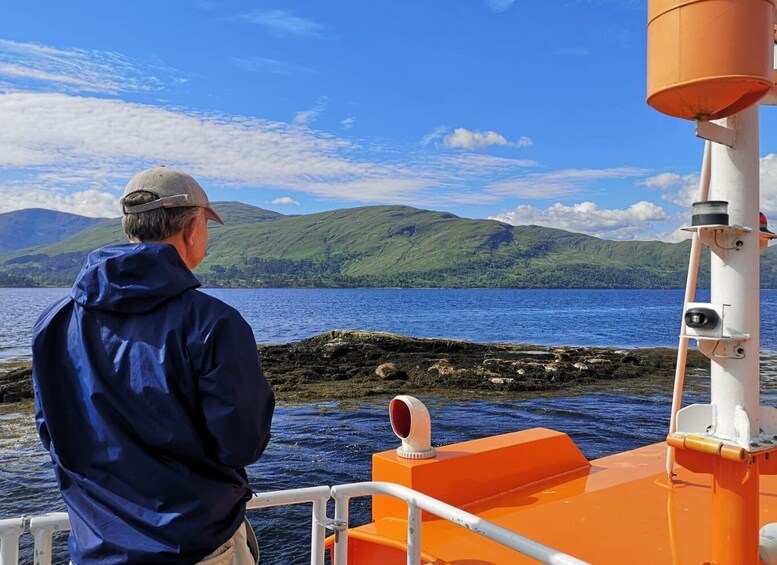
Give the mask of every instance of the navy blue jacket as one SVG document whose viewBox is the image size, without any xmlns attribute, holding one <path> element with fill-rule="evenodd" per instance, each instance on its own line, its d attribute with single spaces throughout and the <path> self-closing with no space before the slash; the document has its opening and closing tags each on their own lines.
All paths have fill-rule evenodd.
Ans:
<svg viewBox="0 0 777 565">
<path fill-rule="evenodd" d="M 195 289 L 200 285 L 171 245 L 151 243 L 107 246 L 90 254 L 69 296 L 46 310 L 34 327 L 33 353 L 36 423 L 44 446 L 49 450 L 72 525 L 69 548 L 74 564 L 194 563 L 230 538 L 242 522 L 251 491 L 244 468 L 258 459 L 269 441 L 274 396 L 261 371 L 253 332 L 237 311 L 222 302 Z"/>
</svg>

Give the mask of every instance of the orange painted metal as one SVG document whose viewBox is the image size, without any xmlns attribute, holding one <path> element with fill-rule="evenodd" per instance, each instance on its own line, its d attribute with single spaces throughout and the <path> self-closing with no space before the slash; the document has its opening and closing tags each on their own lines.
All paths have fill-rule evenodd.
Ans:
<svg viewBox="0 0 777 565">
<path fill-rule="evenodd" d="M 759 470 L 757 461 L 735 462 L 716 457 L 713 470 L 712 509 L 712 563 L 723 565 L 758 564 L 759 536 Z"/>
<path fill-rule="evenodd" d="M 392 451 L 374 455 L 373 463 L 390 473 L 391 477 L 374 468 L 374 480 L 411 479 L 414 483 L 401 483 L 454 504 L 495 523 L 591 563 L 644 565 L 667 564 L 698 565 L 731 558 L 729 554 L 713 555 L 713 536 L 710 522 L 714 504 L 731 504 L 730 500 L 713 501 L 712 461 L 718 461 L 734 470 L 747 465 L 688 450 L 678 450 L 678 457 L 703 458 L 707 463 L 699 473 L 679 466 L 674 481 L 668 484 L 664 467 L 666 446 L 665 442 L 587 462 L 579 458 L 577 449 L 565 434 L 539 429 L 438 448 L 444 453 L 441 462 L 399 462 Z M 425 563 L 496 565 L 528 564 L 536 562 L 444 520 L 426 518 L 422 525 L 421 545 Z M 349 565 L 405 564 L 407 509 L 401 501 L 398 508 L 380 503 L 374 508 L 374 522 L 349 531 Z M 744 513 L 753 496 L 760 499 L 755 511 L 748 514 L 736 513 L 716 525 L 721 551 L 737 551 L 736 560 L 752 557 L 752 538 L 739 545 L 731 539 L 728 528 L 743 520 L 755 533 L 760 525 L 777 521 L 777 476 L 760 476 L 760 492 L 747 491 L 748 500 L 740 503 Z M 748 478 L 742 472 L 726 470 L 714 487 L 726 497 L 739 497 L 730 486 Z M 777 467 L 771 454 L 765 453 L 749 458 L 766 467 Z M 715 564 L 758 565 L 756 560 L 720 561 Z M 436 474 L 416 474 L 425 467 L 438 470 Z M 494 454 L 502 454 L 504 461 L 498 462 Z M 559 472 L 544 472 L 540 466 Z"/>
<path fill-rule="evenodd" d="M 540 428 L 490 437 L 437 448 L 436 458 L 418 461 L 400 458 L 394 450 L 374 454 L 372 480 L 396 483 L 421 492 L 447 503 L 460 507 L 554 476 L 577 471 L 585 471 L 591 466 L 582 453 L 566 434 Z M 389 517 L 406 518 L 407 510 L 405 502 L 385 496 L 375 496 L 373 500 L 373 520 Z M 421 518 L 431 518 L 427 512 Z"/>
<path fill-rule="evenodd" d="M 773 89 L 774 73 L 772 66 L 773 26 L 774 0 L 648 0 L 647 53 L 647 103 L 659 111 L 668 115 L 687 119 L 716 119 L 737 113 L 761 99 Z"/>
</svg>

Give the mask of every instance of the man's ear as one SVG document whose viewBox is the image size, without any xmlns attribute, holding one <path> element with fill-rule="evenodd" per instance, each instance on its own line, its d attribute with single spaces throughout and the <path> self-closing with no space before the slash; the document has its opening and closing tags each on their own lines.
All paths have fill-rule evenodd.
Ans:
<svg viewBox="0 0 777 565">
<path fill-rule="evenodd" d="M 197 228 L 197 224 L 199 220 L 199 215 L 193 218 L 187 225 L 184 229 L 182 234 L 184 241 L 187 245 L 191 243 L 192 239 Z"/>
</svg>

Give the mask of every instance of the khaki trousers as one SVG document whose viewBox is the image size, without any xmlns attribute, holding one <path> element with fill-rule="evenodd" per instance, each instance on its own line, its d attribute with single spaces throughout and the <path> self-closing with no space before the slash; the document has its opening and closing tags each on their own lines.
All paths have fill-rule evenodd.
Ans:
<svg viewBox="0 0 777 565">
<path fill-rule="evenodd" d="M 239 528 L 232 537 L 210 554 L 206 556 L 196 565 L 256 565 L 259 561 L 258 548 L 253 530 L 247 520 Z M 252 552 L 252 548 L 256 552 L 256 556 Z"/>
</svg>

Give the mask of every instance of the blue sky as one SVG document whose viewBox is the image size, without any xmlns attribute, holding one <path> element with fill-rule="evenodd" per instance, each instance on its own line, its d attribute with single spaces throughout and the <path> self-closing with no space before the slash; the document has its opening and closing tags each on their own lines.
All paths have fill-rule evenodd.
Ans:
<svg viewBox="0 0 777 565">
<path fill-rule="evenodd" d="M 495 218 L 512 223 L 548 225 L 614 239 L 678 239 L 676 228 L 685 222 L 697 182 L 703 144 L 693 136 L 693 124 L 659 115 L 645 104 L 645 1 L 620 0 L 409 0 L 250 2 L 221 0 L 45 1 L 0 3 L 0 212 L 29 207 L 47 207 L 87 215 L 118 216 L 121 191 L 133 172 L 162 162 L 183 168 L 199 179 L 213 200 L 238 200 L 292 215 L 371 204 L 404 204 L 476 218 Z M 762 141 L 763 210 L 777 214 L 777 135 L 767 108 Z"/>
</svg>

